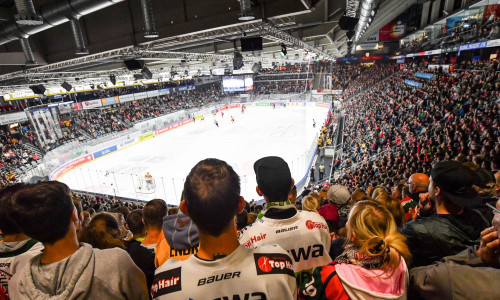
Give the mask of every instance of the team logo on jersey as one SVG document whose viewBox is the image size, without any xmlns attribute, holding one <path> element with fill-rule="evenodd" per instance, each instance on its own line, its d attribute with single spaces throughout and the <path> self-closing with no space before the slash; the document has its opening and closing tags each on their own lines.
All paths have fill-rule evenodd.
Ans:
<svg viewBox="0 0 500 300">
<path fill-rule="evenodd" d="M 307 220 L 306 223 L 306 227 L 311 230 L 315 228 L 324 229 L 328 229 L 328 228 L 325 224 L 318 222 L 314 222 L 310 220 Z"/>
<path fill-rule="evenodd" d="M 163 272 L 156 274 L 154 280 L 153 284 L 151 288 L 151 293 L 153 296 L 153 298 L 174 292 L 182 290 L 181 281 L 181 267 L 179 267 L 174 269 Z"/>
<path fill-rule="evenodd" d="M 291 259 L 287 255 L 278 253 L 276 254 L 268 254 L 254 253 L 254 258 L 256 266 L 257 275 L 278 274 L 286 274 L 294 277 L 293 267 Z"/>
<path fill-rule="evenodd" d="M 259 234 L 261 235 L 254 236 L 250 238 L 247 242 L 243 243 L 243 247 L 244 246 L 248 248 L 254 243 L 258 242 L 265 239 L 267 234 L 263 233 Z"/>
</svg>

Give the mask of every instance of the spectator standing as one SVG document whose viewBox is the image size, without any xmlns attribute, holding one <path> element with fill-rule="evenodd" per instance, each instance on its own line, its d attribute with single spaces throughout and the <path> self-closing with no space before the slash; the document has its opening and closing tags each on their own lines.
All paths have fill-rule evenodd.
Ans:
<svg viewBox="0 0 500 300">
<path fill-rule="evenodd" d="M 182 260 L 186 260 L 193 254 L 198 253 L 199 247 L 199 234 L 196 226 L 189 217 L 185 216 L 181 211 L 176 214 L 164 216 L 162 231 L 156 248 L 155 257 L 155 266 L 158 267 L 162 265 L 167 259 Z"/>
<path fill-rule="evenodd" d="M 382 206 L 372 201 L 359 201 L 353 208 L 348 223 L 347 241 L 349 241 L 342 254 L 335 258 L 333 262 L 326 266 L 315 268 L 312 277 L 305 279 L 300 288 L 299 299 L 407 299 L 408 271 L 405 261 L 410 255 L 404 236 L 397 232 L 397 227 L 389 211 Z"/>
<path fill-rule="evenodd" d="M 413 267 L 428 265 L 446 256 L 454 255 L 479 241 L 481 231 L 488 226 L 488 221 L 477 211 L 468 208 L 481 203 L 481 197 L 472 187 L 475 180 L 473 171 L 455 161 L 443 161 L 435 165 L 431 172 L 429 188 L 429 197 L 435 205 L 436 213 L 428 217 L 421 218 L 408 223 L 400 230 L 407 238 L 407 242 L 413 257 L 412 262 Z"/>
<path fill-rule="evenodd" d="M 22 231 L 43 243 L 45 248 L 43 253 L 32 258 L 27 266 L 21 272 L 17 272 L 9 283 L 9 291 L 11 299 L 44 299 L 48 298 L 73 299 L 148 299 L 148 295 L 144 273 L 135 265 L 130 257 L 124 250 L 116 248 L 103 250 L 93 249 L 89 244 L 78 244 L 76 232 L 76 226 L 78 218 L 76 210 L 72 202 L 69 188 L 65 184 L 55 181 L 51 181 L 31 185 L 13 195 L 11 199 L 11 209 L 13 218 Z"/>
<path fill-rule="evenodd" d="M 493 226 L 486 229 L 481 233 L 481 243 L 477 246 L 472 246 L 456 255 L 452 256 L 444 257 L 441 261 L 428 266 L 419 267 L 411 269 L 411 292 L 413 299 L 445 300 L 448 299 L 496 299 L 500 293 L 500 243 L 500 199 L 496 204 L 496 208 L 492 222 Z"/>
<path fill-rule="evenodd" d="M 167 206 L 164 200 L 158 199 L 153 199 L 146 204 L 143 209 L 143 221 L 146 227 L 147 235 L 146 233 L 146 238 L 142 241 L 141 245 L 147 248 L 152 250 L 154 252 L 156 248 L 158 242 L 162 235 L 161 233 L 162 231 L 163 218 L 167 213 Z"/>
<path fill-rule="evenodd" d="M 299 283 L 303 274 L 310 273 L 314 267 L 320 266 L 332 262 L 329 253 L 331 239 L 326 221 L 317 213 L 305 211 L 297 211 L 295 205 L 288 200 L 289 193 L 294 184 L 288 165 L 282 158 L 273 156 L 261 158 L 254 163 L 257 185 L 256 189 L 259 196 L 263 196 L 266 202 L 266 209 L 261 212 L 263 217 L 256 220 L 254 224 L 249 225 L 241 231 L 238 238 L 241 244 L 248 248 L 254 248 L 258 246 L 277 244 L 289 252 L 293 260 L 293 268 Z"/>
<path fill-rule="evenodd" d="M 154 299 L 249 299 L 253 298 L 268 299 L 296 299 L 296 287 L 291 260 L 287 253 L 278 246 L 249 249 L 240 245 L 236 236 L 235 215 L 244 209 L 246 202 L 240 195 L 240 184 L 239 177 L 227 163 L 216 159 L 205 159 L 194 166 L 188 175 L 184 185 L 184 198 L 180 204 L 180 210 L 194 222 L 199 230 L 200 244 L 199 252 L 184 261 L 169 260 L 156 270 L 154 283 L 151 290 Z"/>
<path fill-rule="evenodd" d="M 141 269 L 145 275 L 147 284 L 149 290 L 152 285 L 154 277 L 154 273 L 156 268 L 154 263 L 155 255 L 152 251 L 142 246 L 141 243 L 144 239 L 146 234 L 146 229 L 144 224 L 142 220 L 142 210 L 134 210 L 128 214 L 127 218 L 127 222 L 126 226 L 133 234 L 132 238 L 125 242 L 125 246 L 127 251 L 136 265 Z"/>
<path fill-rule="evenodd" d="M 0 192 L 0 232 L 4 235 L 0 242 L 0 299 L 8 299 L 8 283 L 14 274 L 28 264 L 30 259 L 34 256 L 40 254 L 43 249 L 43 245 L 39 242 L 22 233 L 13 220 L 9 217 L 10 213 L 9 202 L 12 195 L 27 186 L 21 182 L 4 188 Z"/>
</svg>

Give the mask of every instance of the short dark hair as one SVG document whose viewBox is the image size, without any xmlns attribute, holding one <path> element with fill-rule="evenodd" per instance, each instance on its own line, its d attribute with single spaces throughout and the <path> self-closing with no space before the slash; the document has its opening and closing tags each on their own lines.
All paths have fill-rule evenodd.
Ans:
<svg viewBox="0 0 500 300">
<path fill-rule="evenodd" d="M 17 192 L 21 190 L 27 186 L 26 184 L 22 183 L 18 183 L 13 185 L 5 187 L 0 190 L 0 229 L 4 235 L 17 234 L 21 233 L 21 231 L 12 219 L 10 215 L 11 211 L 10 207 L 10 198 Z"/>
<path fill-rule="evenodd" d="M 148 202 L 144 207 L 143 212 L 143 218 L 146 225 L 156 227 L 161 227 L 163 223 L 163 218 L 167 213 L 167 206 L 164 200 L 160 199 L 153 199 Z"/>
<path fill-rule="evenodd" d="M 139 234 L 143 232 L 145 226 L 142 220 L 143 217 L 142 210 L 138 209 L 133 211 L 129 213 L 126 220 L 128 227 L 129 230 L 134 234 Z"/>
<path fill-rule="evenodd" d="M 184 198 L 189 215 L 200 231 L 213 236 L 219 236 L 222 232 L 234 218 L 237 212 L 240 195 L 240 179 L 232 167 L 225 162 L 214 158 L 210 158 L 201 161 L 192 168 L 186 179 L 184 186 Z"/>
<path fill-rule="evenodd" d="M 236 217 L 236 221 L 237 229 L 240 230 L 247 226 L 248 224 L 248 214 L 246 210 L 244 209 L 241 213 L 237 213 Z"/>
<path fill-rule="evenodd" d="M 29 185 L 12 196 L 11 201 L 12 218 L 23 233 L 45 244 L 52 244 L 61 239 L 66 235 L 69 229 L 70 219 L 75 207 L 72 201 L 71 192 L 68 186 L 62 182 L 54 181 L 50 181 Z"/>
</svg>

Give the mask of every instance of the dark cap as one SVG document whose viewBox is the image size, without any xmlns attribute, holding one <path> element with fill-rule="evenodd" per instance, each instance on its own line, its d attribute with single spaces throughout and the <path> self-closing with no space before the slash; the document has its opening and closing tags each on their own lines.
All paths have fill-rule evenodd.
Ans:
<svg viewBox="0 0 500 300">
<path fill-rule="evenodd" d="M 270 201 L 279 201 L 286 200 L 292 186 L 292 180 L 290 170 L 287 163 L 282 158 L 274 156 L 269 156 L 257 160 L 254 165 L 254 170 L 256 174 L 256 180 L 260 190 Z"/>
<path fill-rule="evenodd" d="M 472 187 L 476 180 L 474 172 L 457 161 L 442 161 L 435 165 L 431 172 L 431 177 L 434 185 L 440 188 L 448 201 L 463 208 L 473 207 L 481 203 L 481 197 Z"/>
</svg>

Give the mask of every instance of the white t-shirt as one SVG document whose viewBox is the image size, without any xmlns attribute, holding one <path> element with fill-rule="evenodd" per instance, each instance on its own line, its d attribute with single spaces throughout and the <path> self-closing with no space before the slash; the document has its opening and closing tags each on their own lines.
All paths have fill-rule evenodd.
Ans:
<svg viewBox="0 0 500 300">
<path fill-rule="evenodd" d="M 331 240 L 327 224 L 323 217 L 316 213 L 305 211 L 298 211 L 293 217 L 286 219 L 272 219 L 265 216 L 241 230 L 238 237 L 240 244 L 248 248 L 253 248 L 259 246 L 276 244 L 285 249 L 293 260 L 293 268 L 299 280 L 300 272 L 312 273 L 315 267 L 323 266 L 328 264 L 332 261 L 329 255 Z"/>
<path fill-rule="evenodd" d="M 151 289 L 151 293 L 154 299 L 234 299 L 278 299 L 283 300 L 296 299 L 296 282 L 292 267 L 292 261 L 286 252 L 279 246 L 260 247 L 256 249 L 250 249 L 240 246 L 228 256 L 218 260 L 212 261 L 201 260 L 194 255 L 184 261 L 168 260 L 155 271 L 155 278 Z"/>
</svg>

